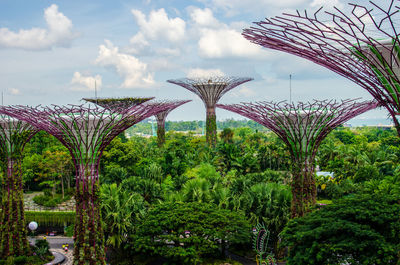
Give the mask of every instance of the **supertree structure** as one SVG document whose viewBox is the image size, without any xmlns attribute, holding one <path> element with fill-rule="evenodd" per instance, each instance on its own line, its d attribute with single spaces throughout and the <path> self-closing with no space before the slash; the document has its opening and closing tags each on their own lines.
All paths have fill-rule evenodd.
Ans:
<svg viewBox="0 0 400 265">
<path fill-rule="evenodd" d="M 367 101 L 358 103 L 354 100 L 345 100 L 340 102 L 334 101 L 316 101 L 296 104 L 284 102 L 277 103 L 269 102 L 247 103 L 228 105 L 217 104 L 218 107 L 235 112 L 255 121 L 273 131 L 286 145 L 289 150 L 291 156 L 292 178 L 292 200 L 291 211 L 292 217 L 303 216 L 308 207 L 314 205 L 316 200 L 316 189 L 314 176 L 315 172 L 315 156 L 321 142 L 333 129 L 354 117 L 369 110 L 376 108 L 378 103 L 374 101 Z"/>
<path fill-rule="evenodd" d="M 83 98 L 83 100 L 96 104 L 104 108 L 111 110 L 118 111 L 122 111 L 125 109 L 133 107 L 135 105 L 139 105 L 150 100 L 154 99 L 154 97 L 126 97 L 124 98 Z"/>
<path fill-rule="evenodd" d="M 170 104 L 161 102 L 157 104 L 148 105 L 144 104 L 134 105 L 130 108 L 115 110 L 102 108 L 98 106 L 93 107 L 75 106 L 77 105 L 45 107 L 11 106 L 0 108 L 0 113 L 19 119 L 35 126 L 55 136 L 70 151 L 76 171 L 76 215 L 74 235 L 74 264 L 105 264 L 104 237 L 101 223 L 99 201 L 99 163 L 103 151 L 113 138 L 129 127 L 168 108 Z"/>
<path fill-rule="evenodd" d="M 20 256 L 28 254 L 29 246 L 27 238 L 24 211 L 22 179 L 21 165 L 23 156 L 23 150 L 25 145 L 38 130 L 29 124 L 6 115 L 0 115 L 0 164 L 3 171 L 1 201 L 0 224 L 0 255 L 3 259 L 9 256 Z"/>
<path fill-rule="evenodd" d="M 262 46 L 299 56 L 325 67 L 351 80 L 365 89 L 383 106 L 388 110 L 400 137 L 400 124 L 398 118 L 400 111 L 400 79 L 399 64 L 400 46 L 397 22 L 400 17 L 399 9 L 394 0 L 388 1 L 379 1 L 380 6 L 370 0 L 368 6 L 363 6 L 349 3 L 351 11 L 347 13 L 336 8 L 331 12 L 322 12 L 322 7 L 310 16 L 306 11 L 302 14 L 298 11 L 294 14 L 286 14 L 254 23 L 257 25 L 243 30 L 243 36 L 252 42 Z"/>
<path fill-rule="evenodd" d="M 157 120 L 157 138 L 158 146 L 162 146 L 165 142 L 165 122 L 168 115 L 171 111 L 180 106 L 191 101 L 192 100 L 178 100 L 174 101 L 170 101 L 171 105 L 170 106 L 167 110 L 157 113 L 155 116 Z"/>
<path fill-rule="evenodd" d="M 218 102 L 223 95 L 230 90 L 239 85 L 249 81 L 254 80 L 252 78 L 242 77 L 233 77 L 221 76 L 217 77 L 213 77 L 203 78 L 187 78 L 172 80 L 167 80 L 167 82 L 175 84 L 183 87 L 194 93 L 200 97 L 204 104 L 206 108 L 206 135 L 207 143 L 211 146 L 215 146 L 217 140 L 217 136 L 216 132 L 217 128 L 216 123 L 216 116 L 215 107 Z"/>
</svg>

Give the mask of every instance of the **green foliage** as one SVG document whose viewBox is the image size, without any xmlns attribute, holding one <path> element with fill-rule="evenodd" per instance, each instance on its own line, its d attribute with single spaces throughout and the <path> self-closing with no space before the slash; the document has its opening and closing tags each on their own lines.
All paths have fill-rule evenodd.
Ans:
<svg viewBox="0 0 400 265">
<path fill-rule="evenodd" d="M 332 204 L 328 205 L 301 218 L 296 218 L 290 221 L 282 234 L 284 244 L 289 247 L 288 264 L 343 264 L 347 263 L 354 264 L 397 264 L 400 242 L 400 221 L 398 215 L 400 208 L 398 201 L 399 197 L 395 197 L 375 194 L 372 196 L 368 194 L 361 194 L 340 199 Z"/>
<path fill-rule="evenodd" d="M 38 239 L 37 241 L 36 239 L 35 246 L 38 248 L 45 248 L 48 252 L 49 248 L 49 244 L 47 240 L 45 239 Z"/>
<path fill-rule="evenodd" d="M 215 167 L 208 163 L 202 163 L 194 168 L 190 169 L 185 172 L 185 175 L 189 178 L 187 179 L 202 178 L 208 180 L 211 184 L 212 185 L 220 181 L 221 175 L 216 171 Z"/>
<path fill-rule="evenodd" d="M 100 192 L 101 206 L 103 222 L 105 223 L 105 228 L 106 244 L 116 249 L 120 248 L 121 244 L 126 243 L 127 238 L 126 236 L 133 227 L 135 220 L 140 216 L 144 215 L 145 209 L 143 198 L 138 194 L 132 193 L 128 190 L 124 189 L 122 185 L 118 186 L 114 183 L 112 184 L 102 184 Z"/>
<path fill-rule="evenodd" d="M 115 183 L 120 183 L 125 179 L 127 178 L 128 173 L 126 169 L 118 165 L 113 163 L 106 166 L 105 167 L 103 171 L 102 179 L 102 183 L 110 183 L 108 184 Z"/>
<path fill-rule="evenodd" d="M 364 193 L 369 194 L 383 194 L 392 195 L 398 197 L 400 197 L 400 180 L 399 171 L 398 173 L 397 171 L 395 176 L 387 176 L 381 180 L 375 179 L 370 180 L 363 183 L 361 189 Z"/>
<path fill-rule="evenodd" d="M 0 265 L 41 265 L 45 262 L 49 262 L 55 258 L 49 253 L 45 253 L 43 257 L 43 259 L 36 254 L 36 251 L 34 256 L 25 256 L 9 257 L 5 260 L 0 260 Z"/>
<path fill-rule="evenodd" d="M 38 195 L 34 197 L 33 196 L 33 200 L 36 204 L 48 207 L 55 207 L 61 203 L 65 201 L 67 201 L 71 199 L 71 196 L 68 195 L 63 198 L 62 198 L 61 194 L 56 194 L 53 198 L 53 196 L 46 195 L 44 194 L 42 195 Z"/>
<path fill-rule="evenodd" d="M 223 254 L 227 244 L 248 242 L 250 238 L 250 226 L 242 214 L 218 208 L 214 205 L 201 203 L 164 203 L 156 206 L 148 212 L 147 216 L 142 221 L 137 228 L 136 232 L 132 237 L 132 248 L 140 252 L 164 257 L 171 261 L 181 264 L 195 264 L 201 262 L 204 257 L 220 256 L 220 247 Z"/>
<path fill-rule="evenodd" d="M 64 231 L 65 235 L 65 236 L 69 237 L 73 237 L 74 231 L 74 225 L 72 224 L 68 226 L 67 226 Z"/>
<path fill-rule="evenodd" d="M 334 131 L 333 134 L 336 138 L 338 138 L 342 143 L 346 144 L 350 144 L 354 143 L 354 134 L 348 129 L 346 129 L 342 128 L 344 129 L 339 129 Z"/>
<path fill-rule="evenodd" d="M 50 246 L 49 245 L 48 241 L 45 239 L 38 239 L 40 240 L 36 240 L 34 249 L 33 250 L 36 255 L 43 261 L 47 259 L 47 256 L 51 255 L 49 251 Z"/>
<path fill-rule="evenodd" d="M 37 222 L 39 226 L 62 226 L 65 224 L 73 224 L 75 221 L 75 212 L 61 211 L 26 211 L 25 214 L 25 219 L 26 223 L 31 223 L 29 222 L 33 221 Z"/>
<path fill-rule="evenodd" d="M 125 189 L 127 189 L 127 191 L 139 194 L 146 202 L 151 203 L 155 202 L 163 198 L 162 190 L 162 186 L 158 183 L 152 179 L 143 178 L 134 176 L 124 180 L 121 184 L 121 186 Z"/>
</svg>

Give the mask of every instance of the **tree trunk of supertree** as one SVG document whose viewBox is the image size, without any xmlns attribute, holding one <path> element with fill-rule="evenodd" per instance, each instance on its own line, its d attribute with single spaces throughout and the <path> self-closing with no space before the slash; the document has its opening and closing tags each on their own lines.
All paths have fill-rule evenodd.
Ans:
<svg viewBox="0 0 400 265">
<path fill-rule="evenodd" d="M 308 211 L 310 207 L 314 206 L 316 202 L 316 189 L 314 173 L 315 175 L 315 169 L 312 163 L 302 161 L 302 163 L 294 164 L 292 167 L 292 183 L 291 185 L 292 189 L 291 218 L 304 216 L 304 214 Z"/>
<path fill-rule="evenodd" d="M 157 119 L 157 142 L 159 147 L 163 146 L 165 143 L 165 120 L 161 120 Z"/>
<path fill-rule="evenodd" d="M 217 141 L 217 134 L 216 115 L 215 106 L 210 106 L 212 107 L 207 106 L 206 119 L 206 140 L 208 144 L 208 145 L 213 147 L 216 145 Z"/>
<path fill-rule="evenodd" d="M 394 125 L 395 128 L 397 132 L 399 138 L 400 136 L 400 125 L 396 117 L 393 115 L 392 118 Z"/>
<path fill-rule="evenodd" d="M 89 264 L 105 264 L 104 234 L 101 223 L 100 205 L 99 196 L 99 186 L 98 163 L 94 164 L 81 164 L 77 170 L 76 189 L 76 193 L 75 197 L 76 203 L 76 217 L 74 233 L 74 265 Z"/>
<path fill-rule="evenodd" d="M 9 256 L 19 256 L 29 254 L 29 244 L 27 239 L 27 235 L 24 214 L 24 207 L 21 167 L 21 159 L 17 159 L 5 158 L 2 162 L 3 171 L 2 192 L 2 197 L 0 227 L 0 238 L 1 242 L 0 247 L 0 254 L 3 259 Z"/>
</svg>

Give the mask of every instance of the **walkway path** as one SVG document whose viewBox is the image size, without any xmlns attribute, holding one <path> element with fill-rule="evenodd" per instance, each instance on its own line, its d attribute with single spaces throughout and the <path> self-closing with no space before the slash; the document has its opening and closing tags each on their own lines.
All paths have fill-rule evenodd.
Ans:
<svg viewBox="0 0 400 265">
<path fill-rule="evenodd" d="M 51 248 L 50 251 L 52 252 L 56 252 L 60 253 L 66 257 L 66 258 L 62 264 L 63 265 L 72 265 L 73 263 L 73 250 L 70 249 L 68 252 L 66 252 L 62 249 L 60 248 L 59 250 L 58 248 L 56 249 Z"/>
<path fill-rule="evenodd" d="M 72 265 L 73 259 L 73 250 L 74 242 L 72 238 L 71 237 L 55 236 L 53 237 L 49 236 L 48 235 L 47 240 L 49 243 L 50 247 L 50 251 L 54 251 L 62 254 L 66 256 L 66 260 L 61 264 L 65 265 Z M 35 237 L 30 237 L 29 240 L 30 244 L 34 244 L 37 239 L 43 239 L 43 236 L 39 236 Z M 68 252 L 65 252 L 65 251 L 62 247 L 63 244 L 68 244 L 69 248 Z"/>
</svg>

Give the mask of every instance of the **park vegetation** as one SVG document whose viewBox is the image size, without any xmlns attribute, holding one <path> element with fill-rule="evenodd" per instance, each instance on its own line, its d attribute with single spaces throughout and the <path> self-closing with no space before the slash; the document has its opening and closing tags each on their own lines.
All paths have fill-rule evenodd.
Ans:
<svg viewBox="0 0 400 265">
<path fill-rule="evenodd" d="M 103 153 L 101 167 L 100 187 L 101 211 L 107 249 L 107 256 L 111 264 L 144 264 L 155 261 L 173 264 L 212 264 L 229 260 L 230 253 L 256 258 L 252 248 L 252 228 L 261 222 L 271 233 L 268 249 L 279 260 L 285 260 L 292 264 L 328 264 L 396 264 L 398 260 L 400 241 L 399 203 L 400 199 L 400 142 L 395 130 L 385 130 L 367 127 L 352 129 L 342 127 L 333 131 L 322 143 L 317 156 L 317 163 L 321 171 L 334 172 L 326 175 L 317 176 L 318 203 L 316 208 L 301 218 L 290 219 L 291 190 L 289 186 L 291 162 L 285 145 L 272 133 L 253 127 L 226 128 L 218 133 L 218 141 L 216 147 L 208 147 L 205 137 L 190 133 L 168 132 L 164 146 L 158 146 L 156 137 L 147 138 L 135 136 L 128 138 L 122 135 L 114 139 Z M 44 195 L 56 198 L 68 197 L 74 185 L 71 158 L 65 148 L 54 138 L 44 132 L 40 132 L 27 144 L 22 164 L 25 192 L 44 191 Z M 58 224 L 65 218 L 72 221 L 71 213 L 52 218 Z M 43 224 L 51 223 L 51 213 L 46 212 L 42 219 Z M 27 212 L 27 219 L 37 218 L 34 213 Z"/>
</svg>

